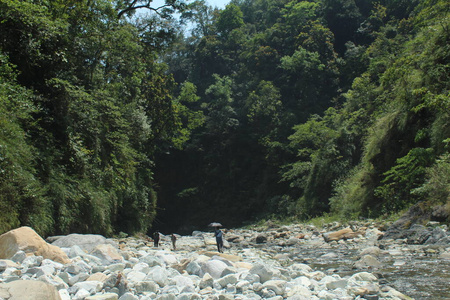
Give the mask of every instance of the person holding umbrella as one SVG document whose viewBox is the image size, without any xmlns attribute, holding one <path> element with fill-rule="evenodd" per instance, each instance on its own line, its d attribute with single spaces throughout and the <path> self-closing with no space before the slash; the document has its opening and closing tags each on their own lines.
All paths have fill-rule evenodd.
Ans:
<svg viewBox="0 0 450 300">
<path fill-rule="evenodd" d="M 221 253 L 223 252 L 223 233 L 219 228 L 223 226 L 219 223 L 215 222 L 209 224 L 210 227 L 214 227 L 215 229 L 214 235 L 215 235 L 218 252 Z"/>
</svg>

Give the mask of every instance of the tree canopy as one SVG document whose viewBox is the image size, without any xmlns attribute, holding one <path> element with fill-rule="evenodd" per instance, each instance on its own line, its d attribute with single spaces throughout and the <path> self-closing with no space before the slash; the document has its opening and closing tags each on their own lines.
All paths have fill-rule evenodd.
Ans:
<svg viewBox="0 0 450 300">
<path fill-rule="evenodd" d="M 233 0 L 223 9 L 215 9 L 203 1 L 167 1 L 157 8 L 152 1 L 121 0 L 69 1 L 0 0 L 0 205 L 0 233 L 25 224 L 44 234 L 62 234 L 71 232 L 111 234 L 145 232 L 156 229 L 190 231 L 214 220 L 234 226 L 264 218 L 292 218 L 303 220 L 324 214 L 334 214 L 345 218 L 376 217 L 400 211 L 420 201 L 450 208 L 450 185 L 438 178 L 449 178 L 450 122 L 449 79 L 449 3 L 443 0 L 407 1 L 375 0 Z"/>
</svg>

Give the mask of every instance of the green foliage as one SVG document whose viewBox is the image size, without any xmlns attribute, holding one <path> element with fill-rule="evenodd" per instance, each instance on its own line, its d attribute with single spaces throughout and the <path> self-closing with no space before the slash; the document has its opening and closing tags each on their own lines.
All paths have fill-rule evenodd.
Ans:
<svg viewBox="0 0 450 300">
<path fill-rule="evenodd" d="M 224 10 L 220 12 L 218 19 L 216 24 L 219 34 L 226 36 L 232 31 L 244 25 L 243 14 L 239 7 L 233 4 L 228 4 Z"/>
<path fill-rule="evenodd" d="M 448 210 L 450 207 L 450 154 L 446 153 L 438 158 L 433 166 L 426 169 L 426 181 L 422 186 L 417 188 L 413 190 L 413 194 L 420 195 L 433 205 L 446 205 Z"/>
<path fill-rule="evenodd" d="M 22 225 L 31 225 L 43 233 L 96 232 L 106 234 L 145 232 L 157 218 L 159 223 L 179 226 L 200 225 L 220 216 L 232 226 L 254 218 L 309 218 L 331 213 L 347 217 L 376 217 L 385 213 L 387 207 L 397 211 L 428 197 L 442 200 L 447 184 L 437 184 L 437 174 L 445 174 L 450 130 L 448 1 L 438 0 L 415 1 L 329 0 L 305 1 L 275 0 L 233 0 L 224 10 L 214 9 L 201 0 L 188 4 L 178 1 L 168 1 L 160 8 L 152 6 L 153 2 L 124 0 L 70 1 L 0 0 L 0 208 L 7 213 L 0 216 L 0 232 Z M 169 15 L 176 10 L 182 11 L 181 22 L 190 22 L 191 35 L 184 36 L 177 20 Z M 152 14 L 136 14 L 142 7 Z"/>
<path fill-rule="evenodd" d="M 6 56 L 0 54 L 0 177 L 0 207 L 3 212 L 0 217 L 0 233 L 16 228 L 22 224 L 33 226 L 38 233 L 45 234 L 52 230 L 52 220 L 49 215 L 51 206 L 44 194 L 44 187 L 37 179 L 34 163 L 36 156 L 35 148 L 29 144 L 29 137 L 26 130 L 34 127 L 32 116 L 38 109 L 33 102 L 33 93 L 17 84 L 15 80 L 16 76 L 13 65 L 9 63 Z"/>
<path fill-rule="evenodd" d="M 207 117 L 209 120 L 207 124 L 211 131 L 218 133 L 225 133 L 239 125 L 239 121 L 235 117 L 236 113 L 232 105 L 233 101 L 231 87 L 233 83 L 231 78 L 227 77 L 221 77 L 215 73 L 214 77 L 215 83 L 208 88 L 205 93 L 210 97 L 211 101 L 206 105 L 207 111 Z"/>
<path fill-rule="evenodd" d="M 193 130 L 203 125 L 205 121 L 205 117 L 202 111 L 194 111 L 190 109 L 187 105 L 191 105 L 196 102 L 201 98 L 196 95 L 196 89 L 195 85 L 189 82 L 184 82 L 181 87 L 180 95 L 173 103 L 173 109 L 175 117 L 175 126 L 177 126 L 177 135 L 173 139 L 173 143 L 176 148 L 181 149 L 186 142 L 190 139 L 191 134 Z"/>
<path fill-rule="evenodd" d="M 365 150 L 360 166 L 347 178 L 336 186 L 336 195 L 330 200 L 332 211 L 346 215 L 352 214 L 370 216 L 398 211 L 421 200 L 426 200 L 424 194 L 413 193 L 423 182 L 426 171 L 436 158 L 446 151 L 444 140 L 448 139 L 448 110 L 446 106 L 448 95 L 447 64 L 449 52 L 442 42 L 448 39 L 448 30 L 440 25 L 436 26 L 436 15 L 428 14 L 430 27 L 417 27 L 415 35 L 409 39 L 399 34 L 398 29 L 405 24 L 400 23 L 399 27 L 389 24 L 381 28 L 378 37 L 368 50 L 373 59 L 369 68 L 369 73 L 354 81 L 352 89 L 346 95 L 346 109 L 354 110 L 363 108 L 368 115 L 368 121 L 373 123 L 367 132 L 365 143 Z M 415 20 L 423 18 L 422 13 L 430 9 L 422 7 Z M 377 118 L 376 122 L 370 121 Z"/>
<path fill-rule="evenodd" d="M 131 14 L 137 2 L 118 3 L 107 0 L 82 2 L 52 1 L 37 4 L 33 1 L 16 1 L 2 0 L 0 4 L 2 21 L 0 25 L 1 38 L 0 97 L 0 144 L 1 152 L 0 205 L 7 214 L 0 219 L 0 232 L 22 225 L 32 226 L 41 234 L 80 232 L 92 232 L 110 235 L 116 232 L 145 232 L 151 225 L 156 213 L 156 194 L 153 188 L 153 158 L 161 148 L 176 144 L 176 136 L 183 136 L 183 144 L 190 137 L 185 128 L 192 130 L 202 123 L 202 115 L 172 100 L 173 82 L 164 65 L 156 61 L 157 53 L 173 41 L 173 34 L 158 31 L 164 20 L 151 17 L 134 22 L 117 18 L 124 14 Z M 192 88 L 180 97 L 180 101 L 188 101 L 195 93 Z"/>
<path fill-rule="evenodd" d="M 375 189 L 375 195 L 379 197 L 383 200 L 385 208 L 386 209 L 398 211 L 417 201 L 411 194 L 411 191 L 423 184 L 423 180 L 426 168 L 430 165 L 434 158 L 434 154 L 432 149 L 414 148 L 405 156 L 397 159 L 396 164 L 388 171 L 383 174 L 384 178 L 380 181 L 381 185 Z"/>
</svg>

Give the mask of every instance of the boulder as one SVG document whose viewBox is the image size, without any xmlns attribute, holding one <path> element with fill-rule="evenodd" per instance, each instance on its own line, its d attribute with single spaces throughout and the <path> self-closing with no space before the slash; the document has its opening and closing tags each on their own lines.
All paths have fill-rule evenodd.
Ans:
<svg viewBox="0 0 450 300">
<path fill-rule="evenodd" d="M 269 280 L 263 283 L 263 288 L 269 289 L 274 291 L 276 295 L 282 295 L 285 293 L 286 287 L 287 282 L 282 280 Z"/>
<path fill-rule="evenodd" d="M 82 249 L 88 253 L 92 251 L 96 246 L 104 244 L 110 244 L 118 248 L 118 246 L 113 242 L 100 235 L 90 234 L 69 234 L 69 235 L 61 237 L 56 240 L 51 244 L 63 248 L 70 248 L 73 246 L 78 245 Z"/>
<path fill-rule="evenodd" d="M 21 227 L 5 233 L 0 236 L 0 259 L 7 259 L 11 258 L 19 251 L 23 251 L 28 254 L 28 253 L 43 257 L 63 264 L 70 263 L 70 260 L 65 252 L 60 249 L 59 247 L 49 244 L 41 237 L 30 227 Z"/>
<path fill-rule="evenodd" d="M 51 285 L 41 281 L 27 280 L 18 280 L 7 283 L 0 283 L 0 299 L 17 300 L 62 300 L 58 292 L 55 287 Z"/>
<path fill-rule="evenodd" d="M 360 232 L 360 231 L 355 232 L 350 228 L 349 227 L 336 231 L 332 232 L 324 233 L 322 235 L 325 241 L 325 242 L 338 241 L 342 239 L 350 239 L 364 234 L 364 232 Z"/>
<path fill-rule="evenodd" d="M 110 244 L 101 244 L 99 245 L 98 245 L 92 250 L 90 254 L 97 257 L 101 259 L 102 263 L 108 265 L 116 263 L 123 262 L 124 260 L 117 249 L 118 248 L 116 248 Z"/>
<path fill-rule="evenodd" d="M 365 255 L 359 260 L 355 263 L 355 267 L 359 269 L 370 268 L 377 268 L 381 267 L 381 263 L 374 257 L 372 255 L 366 254 L 368 255 Z"/>
<path fill-rule="evenodd" d="M 403 215 L 388 228 L 385 233 L 380 239 L 403 239 L 408 238 L 408 243 L 415 244 L 424 242 L 430 237 L 431 233 L 427 234 L 422 227 L 412 228 L 416 224 L 424 224 L 431 219 L 431 215 L 432 209 L 424 202 L 419 202 L 411 207 L 407 212 Z"/>
<path fill-rule="evenodd" d="M 259 276 L 261 284 L 269 280 L 271 280 L 275 273 L 275 272 L 268 267 L 268 266 L 261 264 L 256 264 L 251 268 L 249 272 L 252 274 L 255 274 Z"/>
<path fill-rule="evenodd" d="M 381 249 L 379 247 L 375 246 L 372 246 L 370 247 L 365 248 L 360 252 L 360 256 L 369 255 L 375 256 L 376 257 L 380 256 L 381 252 Z"/>
<path fill-rule="evenodd" d="M 205 273 L 209 273 L 212 277 L 216 279 L 220 278 L 221 275 L 225 268 L 227 268 L 227 264 L 220 260 L 212 259 L 205 262 L 201 263 L 201 266 L 203 274 Z"/>
<path fill-rule="evenodd" d="M 260 234 L 256 236 L 255 241 L 258 244 L 266 243 L 268 239 L 265 235 L 261 234 Z"/>
</svg>

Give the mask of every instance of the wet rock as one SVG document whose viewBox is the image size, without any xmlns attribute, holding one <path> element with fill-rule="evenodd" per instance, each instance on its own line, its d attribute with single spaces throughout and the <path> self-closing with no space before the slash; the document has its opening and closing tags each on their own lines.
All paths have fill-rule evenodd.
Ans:
<svg viewBox="0 0 450 300">
<path fill-rule="evenodd" d="M 407 237 L 407 243 L 410 244 L 423 244 L 431 237 L 431 233 L 426 227 L 422 225 L 414 224 L 406 231 Z"/>
<path fill-rule="evenodd" d="M 262 234 L 258 235 L 255 239 L 255 242 L 258 244 L 266 243 L 268 239 L 266 235 L 263 235 Z"/>
<path fill-rule="evenodd" d="M 369 255 L 376 257 L 380 256 L 381 252 L 381 249 L 379 247 L 375 246 L 371 246 L 371 247 L 364 248 L 360 253 L 360 256 Z"/>
<path fill-rule="evenodd" d="M 355 263 L 355 267 L 359 269 L 372 268 L 379 268 L 381 265 L 380 261 L 376 260 L 378 259 L 371 255 L 364 255 L 362 258 Z"/>
</svg>

